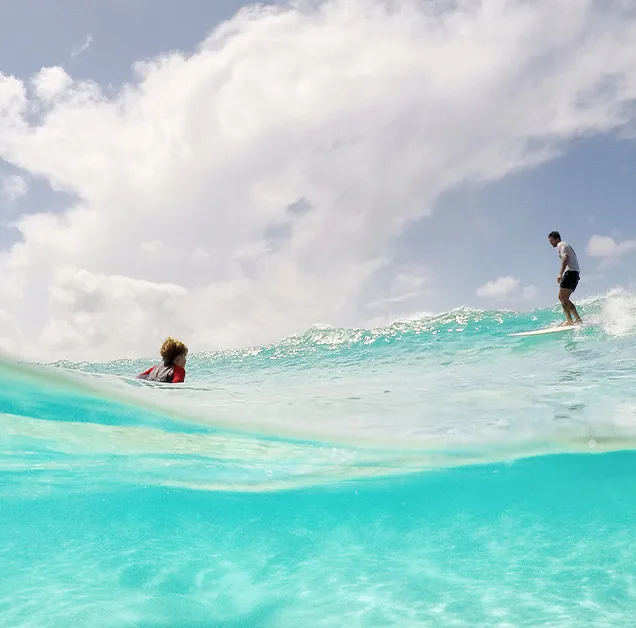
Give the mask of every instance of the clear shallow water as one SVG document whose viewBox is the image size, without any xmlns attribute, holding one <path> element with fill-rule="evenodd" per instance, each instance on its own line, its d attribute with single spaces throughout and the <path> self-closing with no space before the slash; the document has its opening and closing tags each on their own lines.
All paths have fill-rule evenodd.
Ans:
<svg viewBox="0 0 636 628">
<path fill-rule="evenodd" d="M 328 626 L 634 626 L 636 621 L 636 501 L 633 496 L 636 477 L 636 300 L 629 294 L 616 293 L 585 303 L 582 313 L 593 325 L 582 330 L 536 338 L 509 338 L 507 334 L 557 321 L 556 309 L 524 314 L 461 310 L 372 330 L 316 329 L 269 347 L 191 357 L 185 386 L 152 386 L 133 379 L 147 361 L 36 366 L 2 362 L 0 402 L 0 549 L 4 574 L 0 586 L 0 620 L 3 626 L 238 626 L 247 627 Z"/>
</svg>

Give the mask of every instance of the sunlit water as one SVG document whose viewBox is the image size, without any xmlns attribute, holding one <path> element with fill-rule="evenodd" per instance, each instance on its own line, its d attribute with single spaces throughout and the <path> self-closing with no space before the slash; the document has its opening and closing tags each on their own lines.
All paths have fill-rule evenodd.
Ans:
<svg viewBox="0 0 636 628">
<path fill-rule="evenodd" d="M 557 309 L 522 314 L 460 310 L 371 330 L 317 328 L 269 347 L 190 357 L 185 385 L 152 385 L 133 378 L 150 363 L 27 365 L 6 361 L 1 364 L 0 421 L 0 626 L 225 627 L 399 627 L 636 626 L 636 297 L 616 293 L 588 302 L 581 308 L 588 325 L 580 330 L 530 338 L 510 338 L 509 333 L 558 322 Z"/>
</svg>

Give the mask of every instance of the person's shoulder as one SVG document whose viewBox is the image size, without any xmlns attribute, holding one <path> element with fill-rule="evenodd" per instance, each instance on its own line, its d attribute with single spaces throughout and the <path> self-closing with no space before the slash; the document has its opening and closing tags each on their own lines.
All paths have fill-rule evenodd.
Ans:
<svg viewBox="0 0 636 628">
<path fill-rule="evenodd" d="M 173 368 L 173 376 L 172 383 L 177 383 L 184 382 L 185 378 L 186 372 L 184 368 L 174 363 Z"/>
</svg>

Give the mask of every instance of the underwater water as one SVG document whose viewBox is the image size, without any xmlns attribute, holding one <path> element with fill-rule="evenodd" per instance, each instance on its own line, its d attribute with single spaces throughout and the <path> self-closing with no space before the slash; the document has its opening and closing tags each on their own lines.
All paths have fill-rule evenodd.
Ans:
<svg viewBox="0 0 636 628">
<path fill-rule="evenodd" d="M 583 304 L 585 328 L 538 337 L 510 338 L 508 333 L 541 327 L 561 320 L 556 309 L 525 313 L 459 310 L 370 330 L 318 327 L 270 346 L 190 357 L 185 385 L 155 385 L 133 379 L 150 362 L 126 360 L 105 364 L 30 365 L 3 360 L 0 393 L 0 624 L 4 627 L 323 627 L 424 627 L 635 626 L 636 618 L 636 296 L 614 292 Z"/>
</svg>

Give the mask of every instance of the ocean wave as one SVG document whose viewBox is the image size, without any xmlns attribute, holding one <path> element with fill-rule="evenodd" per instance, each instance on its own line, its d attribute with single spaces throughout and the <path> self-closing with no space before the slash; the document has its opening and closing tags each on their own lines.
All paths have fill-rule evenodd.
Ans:
<svg viewBox="0 0 636 628">
<path fill-rule="evenodd" d="M 53 365 L 34 365 L 5 360 L 0 363 L 4 386 L 0 395 L 2 466 L 18 477 L 42 477 L 48 487 L 80 477 L 79 469 L 94 482 L 117 476 L 120 480 L 214 490 L 270 490 L 358 478 L 410 473 L 452 466 L 509 460 L 547 453 L 630 449 L 636 441 L 636 380 L 633 367 L 636 296 L 618 291 L 583 302 L 581 309 L 591 327 L 566 337 L 508 338 L 509 333 L 552 323 L 559 316 L 556 308 L 527 312 L 473 310 L 464 308 L 371 329 L 347 329 L 318 326 L 272 345 L 226 352 L 193 354 L 185 385 L 153 385 L 133 377 L 148 364 L 142 360 L 124 360 L 102 364 L 60 362 Z"/>
<path fill-rule="evenodd" d="M 509 309 L 489 310 L 461 306 L 445 312 L 403 316 L 383 325 L 366 328 L 338 327 L 319 322 L 302 333 L 292 335 L 270 344 L 214 351 L 193 352 L 190 357 L 200 361 L 236 361 L 254 358 L 278 359 L 316 353 L 328 354 L 341 350 L 353 350 L 361 348 L 378 348 L 416 340 L 421 347 L 426 341 L 447 342 L 459 336 L 472 336 L 471 340 L 492 342 L 493 338 L 506 337 L 509 333 L 547 326 L 562 321 L 561 307 L 556 304 L 550 307 L 529 311 Z M 636 294 L 623 289 L 615 289 L 605 294 L 588 297 L 576 302 L 591 327 L 590 332 L 617 337 L 636 336 Z M 104 363 L 60 361 L 46 364 L 63 368 L 91 372 L 109 372 L 117 374 L 133 371 L 149 361 L 138 359 L 122 359 Z"/>
</svg>

